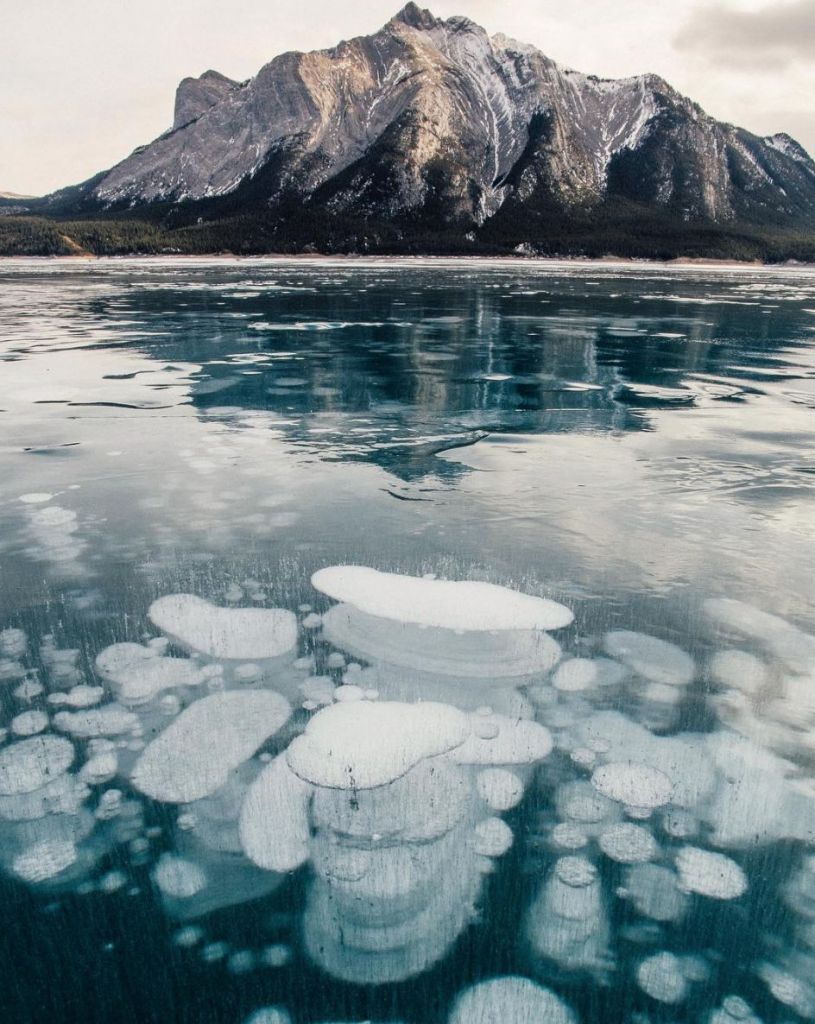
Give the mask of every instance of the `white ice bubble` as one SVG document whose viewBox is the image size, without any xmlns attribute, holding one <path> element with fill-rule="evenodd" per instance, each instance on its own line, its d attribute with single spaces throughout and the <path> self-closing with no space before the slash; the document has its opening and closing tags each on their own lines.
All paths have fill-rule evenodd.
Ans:
<svg viewBox="0 0 815 1024">
<path fill-rule="evenodd" d="M 44 504 L 52 500 L 54 496 L 53 494 L 41 492 L 32 492 L 20 496 L 18 500 L 25 504 Z"/>
<path fill-rule="evenodd" d="M 279 1007 L 265 1007 L 254 1011 L 242 1024 L 292 1024 L 292 1020 L 287 1011 Z"/>
<path fill-rule="evenodd" d="M 614 631 L 604 635 L 604 648 L 611 657 L 623 662 L 640 675 L 653 682 L 675 686 L 686 686 L 693 680 L 695 673 L 695 664 L 690 656 L 675 645 L 648 635 L 630 631 Z"/>
<path fill-rule="evenodd" d="M 634 761 L 608 763 L 595 770 L 591 780 L 592 784 L 599 793 L 626 806 L 648 809 L 662 806 L 670 802 L 674 789 L 673 781 L 662 772 L 646 764 Z"/>
<path fill-rule="evenodd" d="M 104 688 L 79 684 L 66 692 L 58 691 L 50 694 L 47 701 L 54 706 L 70 707 L 77 709 L 83 709 L 97 705 L 103 700 L 105 693 Z"/>
<path fill-rule="evenodd" d="M 634 864 L 641 863 L 654 859 L 660 850 L 652 834 L 644 827 L 629 823 L 619 823 L 605 830 L 599 837 L 599 845 L 602 850 L 610 859 L 622 864 Z"/>
<path fill-rule="evenodd" d="M 688 907 L 689 897 L 679 889 L 677 875 L 667 867 L 649 863 L 639 863 L 628 868 L 625 879 L 625 894 L 640 914 L 658 922 L 678 921 L 683 917 Z"/>
<path fill-rule="evenodd" d="M 597 664 L 593 660 L 582 658 L 573 658 L 561 663 L 556 670 L 552 679 L 552 683 L 555 689 L 564 692 L 579 692 L 591 689 L 598 683 L 599 672 Z"/>
<path fill-rule="evenodd" d="M 26 849 L 14 858 L 12 865 L 13 872 L 24 881 L 35 884 L 54 878 L 73 865 L 77 860 L 78 854 L 75 844 L 71 841 L 59 839 L 46 839 Z"/>
<path fill-rule="evenodd" d="M 454 630 L 473 631 L 518 630 L 552 630 L 570 625 L 574 617 L 569 609 L 552 601 L 523 594 L 490 583 L 467 581 L 453 582 L 383 572 L 360 566 L 338 566 L 317 571 L 312 578 L 312 586 L 335 600 L 349 604 L 366 613 L 400 622 Z"/>
<path fill-rule="evenodd" d="M 451 752 L 451 758 L 459 764 L 482 765 L 519 765 L 536 763 L 547 758 L 553 747 L 552 735 L 547 728 L 533 721 L 513 719 L 503 715 L 494 714 L 489 716 L 477 716 L 473 722 L 471 735 L 459 746 Z"/>
<path fill-rule="evenodd" d="M 12 719 L 10 725 L 11 732 L 15 735 L 21 737 L 34 736 L 46 730 L 49 724 L 49 720 L 48 716 L 45 712 L 38 710 L 30 710 L 32 711 L 23 712 Z"/>
<path fill-rule="evenodd" d="M 730 900 L 738 898 L 745 893 L 748 887 L 747 879 L 743 871 L 737 863 L 725 855 L 695 847 L 687 846 L 681 849 L 676 857 L 676 864 L 682 888 L 687 891 L 718 900 Z"/>
<path fill-rule="evenodd" d="M 725 688 L 738 690 L 749 695 L 755 695 L 766 686 L 769 679 L 769 672 L 766 664 L 750 653 L 738 650 L 718 651 L 711 660 L 709 667 L 711 678 Z"/>
<path fill-rule="evenodd" d="M 120 736 L 131 733 L 140 727 L 140 721 L 134 713 L 115 703 L 84 709 L 73 712 L 61 711 L 54 715 L 54 726 L 62 732 L 66 732 L 78 739 L 86 739 L 98 737 Z"/>
<path fill-rule="evenodd" d="M 161 656 L 156 649 L 129 644 L 117 644 L 102 651 L 96 660 L 97 671 L 108 681 L 117 699 L 127 707 L 134 707 L 147 703 L 166 690 L 184 687 L 195 687 L 201 685 L 206 679 L 201 667 L 191 660 Z"/>
<path fill-rule="evenodd" d="M 680 960 L 674 955 L 668 952 L 662 952 L 647 958 L 641 962 L 637 970 L 637 982 L 642 990 L 658 1002 L 673 1005 L 680 1003 L 686 998 L 689 988 L 687 980 L 684 975 Z"/>
<path fill-rule="evenodd" d="M 271 871 L 286 872 L 294 870 L 309 858 L 309 841 L 310 835 L 309 806 L 312 788 L 291 771 L 284 755 L 280 755 L 269 764 L 251 785 L 242 804 L 239 821 L 239 832 L 241 845 L 247 857 L 258 866 Z"/>
<path fill-rule="evenodd" d="M 249 759 L 264 742 L 280 730 L 290 717 L 291 709 L 286 699 L 273 691 L 241 690 L 216 693 L 195 702 L 183 712 L 146 748 L 133 769 L 132 781 L 139 790 L 157 800 L 174 803 L 188 803 L 208 796 L 224 785 L 230 772 Z"/>
<path fill-rule="evenodd" d="M 163 853 L 152 873 L 152 879 L 165 896 L 178 899 L 189 899 L 201 892 L 207 885 L 207 876 L 202 867 L 184 858 Z"/>
<path fill-rule="evenodd" d="M 500 768 L 490 768 L 480 772 L 476 781 L 477 790 L 480 796 L 490 808 L 501 812 L 510 810 L 519 804 L 523 797 L 524 787 L 523 781 L 513 772 Z"/>
<path fill-rule="evenodd" d="M 571 1009 L 555 994 L 530 980 L 519 976 L 505 976 L 477 983 L 457 997 L 447 1024 L 534 1024 L 576 1024 L 577 1018 Z"/>
<path fill-rule="evenodd" d="M 475 837 L 474 848 L 477 853 L 492 858 L 498 858 L 504 855 L 512 846 L 514 838 L 511 828 L 501 819 L 496 817 L 490 817 L 480 822 L 475 826 L 474 833 Z"/>
<path fill-rule="evenodd" d="M 0 654 L 11 659 L 16 659 L 21 657 L 26 653 L 28 644 L 26 634 L 22 629 L 14 628 L 7 628 L 0 631 Z"/>
<path fill-rule="evenodd" d="M 17 742 L 0 751 L 0 796 L 10 796 L 33 792 L 41 788 L 68 770 L 74 760 L 74 746 L 68 739 L 45 734 Z"/>
<path fill-rule="evenodd" d="M 425 758 L 446 752 L 460 746 L 470 733 L 469 717 L 453 707 L 431 702 L 412 704 L 389 702 L 355 701 L 335 704 L 316 713 L 309 722 L 304 733 L 293 741 L 286 754 L 289 765 L 298 776 L 312 784 L 343 789 L 366 789 L 384 785 L 400 777 Z"/>
<path fill-rule="evenodd" d="M 220 608 L 201 598 L 187 594 L 177 594 L 160 598 L 150 606 L 149 617 L 157 628 L 184 647 L 216 659 L 250 661 L 278 658 L 293 651 L 297 642 L 297 622 L 294 613 L 281 609 L 241 608 Z"/>
</svg>

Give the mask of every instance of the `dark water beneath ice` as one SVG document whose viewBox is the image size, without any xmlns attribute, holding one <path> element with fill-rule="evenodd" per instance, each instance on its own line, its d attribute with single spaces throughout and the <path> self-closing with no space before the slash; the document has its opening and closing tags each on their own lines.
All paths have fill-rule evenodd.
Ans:
<svg viewBox="0 0 815 1024">
<path fill-rule="evenodd" d="M 731 996 L 715 1022 L 815 1020 L 815 741 L 815 273 L 809 270 L 446 262 L 219 261 L 0 262 L 0 630 L 23 630 L 0 634 L 0 853 L 0 1019 L 16 1022 L 126 1021 L 243 1024 L 257 1009 L 275 1007 L 299 1024 L 364 1020 L 429 1024 L 563 1020 L 521 1003 L 516 982 L 500 992 L 500 1011 L 455 1001 L 480 981 L 521 975 L 553 991 L 580 1021 L 705 1021 Z M 298 614 L 298 650 L 242 675 L 227 663 L 225 690 L 277 689 L 293 704 L 290 721 L 231 772 L 226 789 L 196 806 L 151 799 L 129 777 L 143 749 L 203 687 L 127 706 L 137 728 L 91 740 L 74 734 L 73 780 L 92 754 L 115 754 L 119 769 L 36 811 L 21 811 L 15 798 L 38 790 L 15 774 L 12 746 L 32 736 L 66 735 L 62 694 L 101 684 L 106 705 L 117 688 L 93 667 L 108 646 L 160 637 L 147 612 L 158 597 L 194 593 L 221 607 L 283 608 Z M 236 819 L 248 788 L 272 757 L 284 753 L 342 682 L 378 691 L 377 701 L 442 701 L 472 719 L 479 705 L 547 731 L 555 748 L 547 755 L 505 762 L 524 794 L 508 811 L 478 801 L 479 765 L 441 764 L 471 789 L 446 834 L 380 837 L 377 821 L 448 800 L 448 789 L 410 789 L 411 772 L 394 782 L 360 838 L 311 817 L 310 857 L 289 873 L 255 867 L 238 842 Z M 412 660 L 426 639 L 412 626 L 397 670 L 379 647 L 378 620 L 361 620 L 363 651 L 320 628 L 330 601 L 309 583 L 315 570 L 344 563 L 449 580 L 482 580 L 561 603 L 574 611 L 575 623 L 552 633 L 567 657 L 593 664 L 582 682 L 559 681 L 548 664 L 511 681 L 420 671 Z M 675 784 L 670 801 L 644 809 L 601 797 L 598 770 L 628 761 L 658 769 Z M 156 880 L 171 856 L 206 877 L 196 895 L 174 899 Z M 642 633 L 677 646 L 694 660 L 686 679 L 673 647 L 632 653 L 615 631 Z M 486 818 L 511 829 L 512 848 L 487 855 L 472 838 Z M 70 838 L 76 858 L 61 872 L 41 865 L 42 845 Z M 382 891 L 400 882 L 402 858 L 424 865 L 424 887 Z M 335 869 L 334 855 L 366 862 L 371 889 Z M 565 884 L 574 855 L 589 881 Z M 367 814 L 365 789 L 347 794 L 355 812 Z M 427 648 L 468 641 L 427 635 Z M 699 866 L 696 850 L 726 858 Z M 372 667 L 347 675 L 342 659 Z M 191 653 L 176 635 L 169 654 Z M 342 899 L 360 904 L 351 923 Z M 611 840 L 636 836 L 623 852 Z"/>
</svg>

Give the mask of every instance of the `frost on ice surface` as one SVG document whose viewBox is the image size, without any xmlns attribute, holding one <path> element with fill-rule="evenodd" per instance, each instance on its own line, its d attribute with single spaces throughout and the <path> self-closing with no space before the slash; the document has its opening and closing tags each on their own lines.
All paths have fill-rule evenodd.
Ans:
<svg viewBox="0 0 815 1024">
<path fill-rule="evenodd" d="M 457 998 L 447 1024 L 524 1024 L 576 1024 L 576 1016 L 566 1003 L 550 991 L 528 979 L 517 976 L 505 976 L 478 983 L 465 991 Z"/>
<path fill-rule="evenodd" d="M 313 575 L 312 583 L 317 590 L 338 601 L 350 604 L 368 614 L 405 623 L 463 631 L 525 630 L 552 630 L 568 626 L 574 620 L 570 610 L 552 601 L 523 594 L 490 583 L 466 581 L 454 582 L 381 572 L 363 566 L 338 566 L 320 570 Z"/>
<path fill-rule="evenodd" d="M 225 783 L 230 772 L 252 756 L 264 742 L 280 730 L 289 718 L 292 709 L 285 698 L 272 691 L 244 690 L 216 693 L 196 701 L 183 712 L 145 749 L 133 770 L 132 781 L 139 790 L 156 800 L 173 803 L 187 803 L 211 795 Z"/>
<path fill-rule="evenodd" d="M 297 641 L 297 626 L 295 614 L 285 609 L 237 608 L 221 608 L 201 598 L 188 594 L 177 594 L 160 598 L 150 606 L 149 616 L 156 628 L 185 648 L 215 659 L 232 660 L 261 660 L 278 658 L 293 651 Z"/>
</svg>

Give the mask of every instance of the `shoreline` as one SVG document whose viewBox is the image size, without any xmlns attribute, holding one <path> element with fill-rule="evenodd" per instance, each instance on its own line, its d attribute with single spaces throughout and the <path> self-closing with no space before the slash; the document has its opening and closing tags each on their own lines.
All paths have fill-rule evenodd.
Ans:
<svg viewBox="0 0 815 1024">
<path fill-rule="evenodd" d="M 0 255 L 0 267 L 12 263 L 41 264 L 45 263 L 86 265 L 99 263 L 214 264 L 312 263 L 399 264 L 502 264 L 523 266 L 558 265 L 599 268 L 606 267 L 685 269 L 776 271 L 815 270 L 815 262 L 790 261 L 777 263 L 721 259 L 706 257 L 679 257 L 667 260 L 652 258 L 604 256 L 599 257 L 502 255 L 401 255 L 341 253 L 337 254 L 277 254 L 240 255 L 229 253 L 197 254 L 143 254 L 108 255 L 80 254 L 41 256 L 31 255 Z"/>
</svg>

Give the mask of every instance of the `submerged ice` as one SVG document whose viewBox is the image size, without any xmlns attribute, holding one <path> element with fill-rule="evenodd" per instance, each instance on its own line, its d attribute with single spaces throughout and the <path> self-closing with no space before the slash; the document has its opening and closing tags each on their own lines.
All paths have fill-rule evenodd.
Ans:
<svg viewBox="0 0 815 1024">
<path fill-rule="evenodd" d="M 775 843 L 815 844 L 815 791 L 808 731 L 815 707 L 805 694 L 814 665 L 804 665 L 811 640 L 802 630 L 746 605 L 717 599 L 704 607 L 715 643 L 701 655 L 640 631 L 617 630 L 579 642 L 549 633 L 570 627 L 574 615 L 558 603 L 491 584 L 412 577 L 343 565 L 314 574 L 315 603 L 294 610 L 251 607 L 253 588 L 234 585 L 225 608 L 185 593 L 155 600 L 148 615 L 160 635 L 110 644 L 83 663 L 78 652 L 10 627 L 0 632 L 0 666 L 13 687 L 0 754 L 0 867 L 18 882 L 44 891 L 116 894 L 136 887 L 128 871 L 144 867 L 151 891 L 177 925 L 175 947 L 236 975 L 283 967 L 297 954 L 337 982 L 373 986 L 403 983 L 442 963 L 470 930 L 491 927 L 490 877 L 522 866 L 528 882 L 514 935 L 500 935 L 526 973 L 475 979 L 448 1006 L 447 1023 L 542 1020 L 573 1024 L 579 1016 L 558 984 L 635 988 L 651 1007 L 680 1007 L 701 992 L 718 955 L 681 928 L 700 917 L 776 898 L 793 919 L 794 949 L 768 936 L 765 955 L 744 968 L 780 1006 L 815 1020 L 815 993 L 807 980 L 815 962 L 815 853 L 799 856 L 782 890 L 773 897 L 750 855 Z M 291 945 L 275 941 L 265 950 L 234 945 L 210 933 L 217 911 L 245 904 L 272 907 L 279 893 L 297 893 L 300 903 Z M 761 1023 L 741 995 L 713 993 L 706 1020 Z M 704 730 L 681 728 L 693 701 L 712 712 Z M 289 1019 L 284 1006 L 256 1010 L 256 1019 Z M 158 813 L 162 828 L 145 824 Z"/>
</svg>

